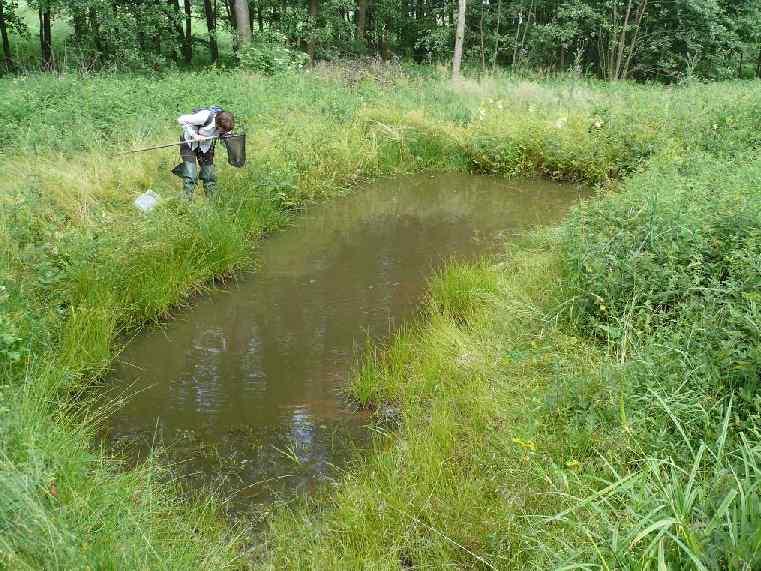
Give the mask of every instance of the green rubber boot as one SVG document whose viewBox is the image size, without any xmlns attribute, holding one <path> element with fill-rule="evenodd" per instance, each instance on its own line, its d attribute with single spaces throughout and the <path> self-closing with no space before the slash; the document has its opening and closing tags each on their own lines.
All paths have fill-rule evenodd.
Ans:
<svg viewBox="0 0 761 571">
<path fill-rule="evenodd" d="M 197 166 L 195 162 L 185 161 L 183 164 L 183 170 L 182 174 L 184 195 L 187 200 L 192 200 L 198 176 L 197 170 Z"/>
<path fill-rule="evenodd" d="M 214 198 L 217 188 L 217 178 L 215 168 L 213 164 L 201 165 L 200 176 L 204 186 L 204 191 L 208 199 Z"/>
</svg>

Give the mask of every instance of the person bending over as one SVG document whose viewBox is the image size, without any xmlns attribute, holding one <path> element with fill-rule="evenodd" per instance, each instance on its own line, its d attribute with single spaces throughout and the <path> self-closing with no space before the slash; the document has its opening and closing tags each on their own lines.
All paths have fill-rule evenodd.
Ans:
<svg viewBox="0 0 761 571">
<path fill-rule="evenodd" d="M 173 172 L 183 179 L 183 189 L 186 199 L 192 200 L 198 177 L 198 165 L 200 165 L 200 175 L 207 198 L 212 198 L 216 190 L 217 179 L 214 164 L 214 154 L 216 138 L 230 134 L 234 126 L 234 115 L 217 107 L 210 107 L 195 110 L 190 114 L 185 114 L 178 117 L 178 122 L 182 127 L 180 154 L 183 163 L 177 166 Z"/>
</svg>

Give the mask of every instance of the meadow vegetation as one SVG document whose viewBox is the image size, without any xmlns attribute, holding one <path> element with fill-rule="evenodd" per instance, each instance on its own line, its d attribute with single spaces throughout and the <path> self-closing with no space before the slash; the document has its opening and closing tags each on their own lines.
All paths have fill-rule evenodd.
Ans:
<svg viewBox="0 0 761 571">
<path fill-rule="evenodd" d="M 308 73 L 267 76 L 220 70 L 161 75 L 34 75 L 0 79 L 0 114 L 7 123 L 0 184 L 0 562 L 7 567 L 238 567 L 252 562 L 277 568 L 465 566 L 501 568 L 584 564 L 630 568 L 680 567 L 751 569 L 759 564 L 761 511 L 758 501 L 759 331 L 761 94 L 755 81 L 665 87 L 603 83 L 572 77 L 541 81 L 498 76 L 451 85 L 432 67 L 352 69 L 323 65 Z M 435 278 L 423 314 L 385 346 L 368 353 L 354 376 L 350 391 L 363 406 L 400 412 L 378 425 L 374 451 L 323 497 L 276 510 L 266 542 L 247 549 L 246 530 L 225 524 L 212 500 L 180 501 L 181 483 L 151 459 L 136 470 L 119 470 L 118 461 L 92 448 L 92 435 L 104 411 L 89 406 L 87 388 L 106 372 L 120 341 L 248 264 L 257 240 L 286 224 L 306 202 L 325 200 L 376 176 L 446 168 L 500 176 L 542 176 L 595 184 L 600 196 L 578 208 L 560 228 L 542 232 L 495 260 L 450 269 Z M 120 156 L 127 148 L 173 141 L 177 113 L 212 102 L 233 110 L 248 133 L 251 163 L 243 170 L 222 168 L 220 198 L 184 203 L 169 169 L 178 161 L 173 150 Z M 138 213 L 131 201 L 148 187 L 164 198 L 151 215 Z"/>
</svg>

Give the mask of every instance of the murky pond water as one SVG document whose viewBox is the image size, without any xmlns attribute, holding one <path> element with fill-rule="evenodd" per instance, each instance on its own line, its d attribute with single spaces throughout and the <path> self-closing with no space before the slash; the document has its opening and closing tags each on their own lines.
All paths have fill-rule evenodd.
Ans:
<svg viewBox="0 0 761 571">
<path fill-rule="evenodd" d="M 112 416 L 104 437 L 135 458 L 161 442 L 191 486 L 210 485 L 223 490 L 237 511 L 268 503 L 274 495 L 292 494 L 339 475 L 345 460 L 367 439 L 367 416 L 353 410 L 341 394 L 349 373 L 366 340 L 386 337 L 418 305 L 432 271 L 446 259 L 466 260 L 488 252 L 510 237 L 537 225 L 556 223 L 583 191 L 575 187 L 538 181 L 512 181 L 452 174 L 437 174 L 384 180 L 348 197 L 312 209 L 289 229 L 261 243 L 257 271 L 227 289 L 208 296 L 170 322 L 157 327 L 131 342 L 121 355 L 110 383 L 112 389 L 132 395 L 127 404 Z"/>
</svg>

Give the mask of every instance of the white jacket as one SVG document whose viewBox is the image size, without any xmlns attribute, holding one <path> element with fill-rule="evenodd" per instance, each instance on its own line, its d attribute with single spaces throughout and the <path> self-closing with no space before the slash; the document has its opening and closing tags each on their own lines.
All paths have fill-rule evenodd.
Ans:
<svg viewBox="0 0 761 571">
<path fill-rule="evenodd" d="M 183 129 L 183 137 L 190 145 L 193 150 L 197 149 L 200 144 L 200 150 L 205 153 L 209 151 L 213 142 L 212 140 L 204 141 L 199 143 L 192 140 L 196 134 L 202 137 L 214 137 L 219 135 L 220 133 L 216 126 L 216 122 L 213 118 L 207 127 L 203 126 L 208 120 L 212 112 L 206 109 L 202 109 L 195 113 L 182 115 L 177 120 Z"/>
</svg>

